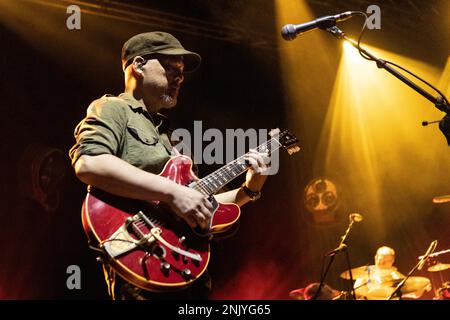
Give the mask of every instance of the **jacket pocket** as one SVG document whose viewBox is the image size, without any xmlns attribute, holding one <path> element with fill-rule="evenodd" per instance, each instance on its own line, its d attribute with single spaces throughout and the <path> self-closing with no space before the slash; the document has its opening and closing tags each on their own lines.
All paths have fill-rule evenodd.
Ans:
<svg viewBox="0 0 450 320">
<path fill-rule="evenodd" d="M 147 145 L 155 145 L 158 143 L 159 139 L 154 135 L 146 130 L 140 128 L 132 125 L 127 125 L 127 129 L 128 131 L 134 138 Z"/>
</svg>

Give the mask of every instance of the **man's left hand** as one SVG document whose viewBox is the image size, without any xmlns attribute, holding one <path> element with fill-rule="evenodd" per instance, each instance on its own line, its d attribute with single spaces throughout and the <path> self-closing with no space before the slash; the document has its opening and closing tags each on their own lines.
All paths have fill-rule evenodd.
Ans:
<svg viewBox="0 0 450 320">
<path fill-rule="evenodd" d="M 243 157 L 248 163 L 250 167 L 246 175 L 246 186 L 252 191 L 256 192 L 261 191 L 267 177 L 267 172 L 269 168 L 270 159 L 267 153 L 260 153 L 254 149 L 250 149 L 248 153 Z"/>
</svg>

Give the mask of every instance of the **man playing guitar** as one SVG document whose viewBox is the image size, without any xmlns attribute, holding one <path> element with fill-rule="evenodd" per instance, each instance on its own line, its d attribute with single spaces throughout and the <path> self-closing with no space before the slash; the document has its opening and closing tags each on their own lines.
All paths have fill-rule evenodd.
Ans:
<svg viewBox="0 0 450 320">
<path fill-rule="evenodd" d="M 148 202 L 157 201 L 166 206 L 193 229 L 204 230 L 209 228 L 215 208 L 207 194 L 203 193 L 197 188 L 192 188 L 175 182 L 159 174 L 174 153 L 168 137 L 165 125 L 166 119 L 157 112 L 163 109 L 169 109 L 176 105 L 179 91 L 184 78 L 184 72 L 190 72 L 198 67 L 201 60 L 198 54 L 185 50 L 178 40 L 170 34 L 162 32 L 150 32 L 133 36 L 124 45 L 122 51 L 122 64 L 125 77 L 125 91 L 117 97 L 106 95 L 92 102 L 88 108 L 86 116 L 75 129 L 76 143 L 69 152 L 76 175 L 83 182 L 90 186 L 91 190 L 99 190 L 116 196 Z M 258 198 L 267 176 L 263 174 L 267 167 L 267 153 L 252 150 L 243 157 L 249 165 L 245 182 L 241 188 L 214 195 L 218 203 L 233 203 L 241 206 L 250 201 Z M 104 269 L 108 282 L 109 292 L 112 298 L 157 298 L 163 296 L 181 298 L 204 298 L 190 285 L 170 293 L 154 293 L 143 285 L 132 284 L 122 280 L 114 291 L 115 269 L 105 260 Z M 150 237 L 152 241 L 166 243 L 155 233 L 160 229 L 152 224 Z M 86 214 L 82 223 L 86 226 L 92 222 L 93 216 Z M 117 237 L 116 242 L 135 241 Z M 164 263 L 160 267 L 169 269 L 170 265 Z M 195 285 L 203 281 L 195 280 Z M 187 259 L 191 256 L 182 257 Z"/>
</svg>

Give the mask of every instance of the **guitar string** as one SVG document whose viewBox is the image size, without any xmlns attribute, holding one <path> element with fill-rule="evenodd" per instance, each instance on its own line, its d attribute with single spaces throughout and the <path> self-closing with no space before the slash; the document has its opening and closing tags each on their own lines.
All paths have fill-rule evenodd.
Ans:
<svg viewBox="0 0 450 320">
<path fill-rule="evenodd" d="M 230 163 L 225 166 L 208 175 L 202 179 L 198 181 L 196 181 L 193 187 L 195 189 L 195 186 L 199 186 L 202 190 L 196 190 L 201 192 L 207 195 L 213 194 L 224 185 L 228 183 L 241 174 L 249 167 L 242 168 L 243 163 L 242 162 L 243 158 L 249 153 L 247 153 L 230 162 Z M 256 148 L 259 153 L 263 148 L 267 151 L 268 148 L 272 153 L 280 148 L 281 144 L 274 136 L 269 141 L 267 141 Z M 218 175 L 224 176 L 224 172 L 231 171 L 231 178 L 227 178 L 225 183 L 222 183 L 219 178 L 214 177 Z M 214 180 L 219 183 L 219 187 L 215 186 L 214 182 L 211 180 Z M 236 173 L 233 169 L 239 169 L 240 172 Z M 212 191 L 207 185 L 213 185 Z M 278 143 L 274 147 L 273 143 Z M 205 192 L 201 191 L 207 191 Z"/>
<path fill-rule="evenodd" d="M 244 164 L 242 162 L 243 158 L 247 155 L 247 153 L 243 155 L 234 160 L 227 165 L 221 168 L 200 180 L 198 183 L 199 184 L 203 186 L 208 183 L 212 183 L 208 181 L 216 178 L 213 176 L 222 175 L 227 171 L 231 171 L 231 178 L 230 180 L 236 177 L 237 176 L 233 177 L 233 174 L 237 174 L 232 170 L 237 168 L 240 171 L 246 168 L 242 168 L 240 167 Z M 274 141 L 270 140 L 263 145 L 257 147 L 258 151 L 263 148 L 267 147 L 267 145 L 272 143 Z M 243 172 L 239 172 L 240 175 Z"/>
<path fill-rule="evenodd" d="M 227 165 L 221 168 L 200 180 L 197 183 L 199 186 L 207 189 L 206 195 L 212 194 L 222 187 L 224 185 L 228 183 L 241 174 L 249 167 L 242 168 L 243 163 L 240 161 L 249 153 L 246 153 L 231 162 Z M 274 151 L 278 150 L 281 145 L 274 137 L 272 139 L 261 145 L 257 147 L 258 153 L 262 149 L 268 148 L 269 143 L 270 145 L 270 150 Z M 216 178 L 217 175 L 223 176 L 228 170 L 231 171 L 231 178 L 227 178 L 227 181 L 224 183 L 219 180 L 221 179 Z M 277 142 L 279 146 L 273 147 L 273 142 Z M 219 183 L 219 188 L 214 184 L 214 180 Z M 208 186 L 208 184 L 213 186 L 212 191 Z M 237 169 L 236 168 L 240 170 L 236 173 L 233 169 Z"/>
<path fill-rule="evenodd" d="M 207 176 L 204 178 L 208 178 L 209 176 L 213 176 L 217 174 L 217 173 L 221 173 L 223 171 L 225 172 L 227 166 L 233 167 L 234 165 L 234 168 L 243 164 L 245 164 L 240 161 L 249 153 L 247 153 L 230 162 L 230 164 L 221 168 Z M 280 143 L 274 139 L 276 138 L 272 138 L 272 139 L 262 144 L 256 148 L 259 153 L 262 148 L 268 148 L 269 143 L 270 145 L 270 149 L 271 151 L 275 151 L 278 149 L 274 149 L 273 145 L 272 144 L 273 142 L 277 142 L 278 144 Z"/>
</svg>

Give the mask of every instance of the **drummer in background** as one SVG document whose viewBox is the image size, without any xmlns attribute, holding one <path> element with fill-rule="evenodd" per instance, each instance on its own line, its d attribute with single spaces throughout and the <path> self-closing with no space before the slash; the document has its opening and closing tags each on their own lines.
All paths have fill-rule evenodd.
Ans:
<svg viewBox="0 0 450 320">
<path fill-rule="evenodd" d="M 369 299 L 374 300 L 378 299 L 383 300 L 388 298 L 395 289 L 396 286 L 405 276 L 394 267 L 395 257 L 395 250 L 387 246 L 382 246 L 377 249 L 375 257 L 375 265 L 368 266 L 366 274 L 362 277 L 357 278 L 354 285 L 356 295 L 358 299 Z M 425 284 L 413 292 L 409 292 L 402 295 L 402 298 L 407 298 L 416 299 L 422 296 L 424 292 L 431 290 Z"/>
<path fill-rule="evenodd" d="M 392 283 L 400 280 L 406 276 L 397 271 L 397 267 L 394 267 L 395 257 L 395 250 L 387 246 L 382 246 L 377 249 L 375 257 L 374 256 L 375 265 L 368 266 L 367 273 L 362 277 L 357 278 L 354 285 L 356 295 L 358 299 L 366 299 L 368 296 L 373 297 L 373 293 L 375 292 L 379 293 L 381 299 L 385 298 L 385 295 L 382 289 L 385 287 L 391 287 Z"/>
</svg>

